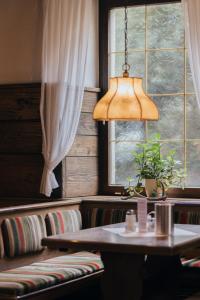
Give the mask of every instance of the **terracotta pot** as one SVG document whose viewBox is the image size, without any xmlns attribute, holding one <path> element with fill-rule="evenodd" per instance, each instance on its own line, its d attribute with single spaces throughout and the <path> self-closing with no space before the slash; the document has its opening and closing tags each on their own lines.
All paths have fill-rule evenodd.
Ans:
<svg viewBox="0 0 200 300">
<path fill-rule="evenodd" d="M 162 190 L 161 188 L 157 186 L 157 180 L 155 179 L 145 179 L 145 186 L 146 194 L 148 198 L 158 198 L 163 196 Z"/>
</svg>

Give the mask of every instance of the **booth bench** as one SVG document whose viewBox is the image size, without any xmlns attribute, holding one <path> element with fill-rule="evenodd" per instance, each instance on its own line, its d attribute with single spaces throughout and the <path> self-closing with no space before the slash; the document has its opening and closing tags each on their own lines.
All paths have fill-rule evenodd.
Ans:
<svg viewBox="0 0 200 300">
<path fill-rule="evenodd" d="M 103 265 L 99 256 L 95 253 L 85 252 L 72 253 L 71 249 L 51 249 L 41 246 L 41 241 L 44 237 L 61 233 L 76 231 L 81 229 L 116 223 L 124 221 L 127 209 L 136 207 L 136 202 L 132 201 L 93 201 L 85 199 L 70 199 L 54 202 L 49 202 L 38 204 L 5 208 L 0 208 L 0 299 L 4 300 L 9 299 L 43 299 L 58 299 L 71 293 L 78 289 L 96 284 L 99 280 L 103 272 Z M 184 206 L 177 206 L 175 216 L 178 221 L 185 220 L 191 223 L 197 223 L 200 219 L 196 213 L 185 210 Z M 196 258 L 192 260 L 184 259 L 183 264 L 187 266 L 194 265 L 200 267 L 200 260 Z M 149 209 L 152 209 L 151 204 Z"/>
<path fill-rule="evenodd" d="M 60 251 L 53 249 L 48 249 L 41 246 L 41 241 L 43 237 L 60 232 L 73 231 L 81 229 L 82 225 L 82 220 L 80 210 L 80 205 L 81 201 L 77 200 L 76 201 L 66 200 L 68 201 L 46 203 L 40 204 L 0 209 L 0 223 L 1 227 L 0 236 L 0 299 L 58 299 L 67 294 L 71 293 L 79 288 L 94 284 L 99 278 L 103 271 L 103 266 L 99 256 L 88 252 L 72 253 L 67 249 Z"/>
</svg>

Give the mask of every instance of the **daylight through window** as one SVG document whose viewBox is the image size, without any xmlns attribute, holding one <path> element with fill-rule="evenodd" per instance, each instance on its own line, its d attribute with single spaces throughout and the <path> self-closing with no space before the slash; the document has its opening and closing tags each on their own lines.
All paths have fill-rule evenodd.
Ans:
<svg viewBox="0 0 200 300">
<path fill-rule="evenodd" d="M 135 145 L 156 133 L 160 133 L 163 144 L 163 152 L 173 149 L 176 150 L 176 159 L 180 160 L 186 171 L 187 176 L 186 181 L 186 187 L 199 187 L 200 169 L 200 124 L 199 119 L 200 115 L 199 110 L 195 110 L 196 102 L 185 41 L 183 13 L 181 3 L 175 3 L 171 4 L 128 7 L 128 42 L 129 62 L 131 65 L 130 76 L 136 76 L 143 77 L 143 88 L 152 98 L 159 108 L 160 118 L 159 122 L 113 122 L 109 123 L 109 184 L 126 185 L 128 176 L 134 177 L 135 173 L 131 151 L 135 149 Z M 112 10 L 110 14 L 109 63 L 110 76 L 121 76 L 122 72 L 121 67 L 124 60 L 124 8 L 117 8 Z"/>
</svg>

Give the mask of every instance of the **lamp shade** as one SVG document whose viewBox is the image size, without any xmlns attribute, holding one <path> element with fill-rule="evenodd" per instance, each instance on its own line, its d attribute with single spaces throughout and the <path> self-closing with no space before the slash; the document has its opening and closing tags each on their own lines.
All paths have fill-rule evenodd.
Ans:
<svg viewBox="0 0 200 300">
<path fill-rule="evenodd" d="M 142 87 L 142 78 L 130 77 L 115 77 L 110 79 L 110 87 L 106 94 L 100 99 L 96 105 L 94 110 L 93 115 L 94 120 L 104 121 L 117 120 L 131 121 L 132 120 L 158 120 L 159 116 L 158 110 L 156 106 L 150 97 L 145 94 Z"/>
</svg>

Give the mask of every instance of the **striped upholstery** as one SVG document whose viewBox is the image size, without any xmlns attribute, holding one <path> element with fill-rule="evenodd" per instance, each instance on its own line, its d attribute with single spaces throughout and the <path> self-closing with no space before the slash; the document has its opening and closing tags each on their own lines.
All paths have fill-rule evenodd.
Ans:
<svg viewBox="0 0 200 300">
<path fill-rule="evenodd" d="M 81 215 L 79 210 L 75 210 L 62 210 L 50 213 L 48 213 L 45 219 L 46 220 L 47 232 L 48 235 L 53 235 L 68 232 L 72 232 L 80 230 L 82 226 L 82 220 Z"/>
<path fill-rule="evenodd" d="M 0 229 L 0 258 L 3 258 L 4 256 L 4 247 L 2 235 L 1 228 Z"/>
<path fill-rule="evenodd" d="M 200 212 L 196 211 L 197 212 L 193 211 L 176 211 L 174 216 L 175 218 L 175 223 L 184 224 L 200 224 Z"/>
<path fill-rule="evenodd" d="M 197 258 L 191 258 L 189 259 L 185 258 L 181 258 L 182 265 L 185 267 L 191 267 L 200 268 L 200 257 L 195 257 Z"/>
<path fill-rule="evenodd" d="M 175 223 L 184 224 L 200 224 L 200 212 L 196 211 L 175 211 L 174 218 Z M 200 258 L 189 258 L 182 257 L 181 260 L 183 267 L 192 267 L 199 268 L 200 266 Z"/>
<path fill-rule="evenodd" d="M 17 296 L 22 295 L 51 286 L 71 280 L 85 275 L 90 274 L 103 268 L 103 266 L 100 257 L 97 255 L 86 252 L 82 252 L 74 254 L 57 257 L 40 262 L 36 263 L 26 266 L 6 271 L 0 272 L 0 299 L 4 299 L 8 296 Z"/>
<path fill-rule="evenodd" d="M 41 245 L 41 239 L 46 236 L 46 229 L 44 219 L 40 216 L 34 215 L 29 216 L 17 217 L 14 218 L 5 219 L 2 224 L 5 249 L 6 254 L 8 257 L 12 257 L 32 252 L 36 252 L 42 250 L 43 248 Z"/>
<path fill-rule="evenodd" d="M 83 228 L 88 228 L 100 226 L 117 223 L 124 222 L 127 209 L 114 209 L 96 208 L 87 208 L 82 211 L 83 223 Z"/>
</svg>

